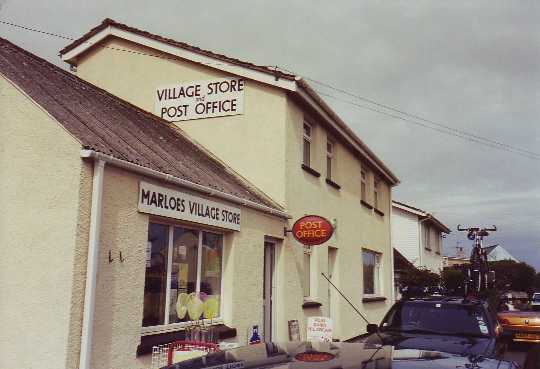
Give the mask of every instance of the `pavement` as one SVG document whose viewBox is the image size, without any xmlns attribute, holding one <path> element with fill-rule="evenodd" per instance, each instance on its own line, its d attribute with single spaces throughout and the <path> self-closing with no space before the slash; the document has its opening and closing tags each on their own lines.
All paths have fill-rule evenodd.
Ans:
<svg viewBox="0 0 540 369">
<path fill-rule="evenodd" d="M 512 343 L 505 354 L 503 359 L 514 361 L 520 365 L 524 369 L 540 369 L 540 344 L 534 344 Z"/>
</svg>

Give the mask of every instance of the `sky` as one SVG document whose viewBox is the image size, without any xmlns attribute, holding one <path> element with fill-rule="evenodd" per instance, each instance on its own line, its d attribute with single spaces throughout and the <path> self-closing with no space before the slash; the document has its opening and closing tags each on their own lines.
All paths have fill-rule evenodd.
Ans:
<svg viewBox="0 0 540 369">
<path fill-rule="evenodd" d="M 516 257 L 540 270 L 540 157 L 532 158 L 482 145 L 367 109 L 388 110 L 342 93 L 338 89 L 471 134 L 539 154 L 540 146 L 540 2 L 534 1 L 329 1 L 304 0 L 288 1 L 193 1 L 165 0 L 155 3 L 143 1 L 90 1 L 54 0 L 42 1 L 0 0 L 0 21 L 7 21 L 71 37 L 77 38 L 107 17 L 132 26 L 230 56 L 263 65 L 278 66 L 315 81 L 311 83 L 335 110 L 400 179 L 402 183 L 393 190 L 393 198 L 430 212 L 454 231 L 445 239 L 445 253 L 453 256 L 457 242 L 462 246 L 470 245 L 466 235 L 455 230 L 457 225 L 497 225 L 499 230 L 485 239 L 485 245 L 500 244 Z M 0 36 L 58 65 L 65 67 L 57 54 L 69 41 L 0 24 Z M 324 87 L 321 82 L 334 88 Z"/>
</svg>

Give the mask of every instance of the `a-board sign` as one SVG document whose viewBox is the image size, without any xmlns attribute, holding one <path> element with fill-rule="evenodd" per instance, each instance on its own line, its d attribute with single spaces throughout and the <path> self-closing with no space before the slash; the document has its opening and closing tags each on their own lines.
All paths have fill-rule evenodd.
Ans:
<svg viewBox="0 0 540 369">
<path fill-rule="evenodd" d="M 307 341 L 313 341 L 332 342 L 332 331 L 333 333 L 332 319 L 325 317 L 309 317 L 307 323 Z"/>
<path fill-rule="evenodd" d="M 241 78 L 224 78 L 211 80 L 183 82 L 157 87 L 155 90 L 155 114 L 166 120 L 171 122 L 213 117 L 225 116 L 243 114 L 244 94 L 245 80 Z"/>
<path fill-rule="evenodd" d="M 295 239 L 304 245 L 310 246 L 319 245 L 329 240 L 332 236 L 334 230 L 332 224 L 325 218 L 315 215 L 308 215 L 297 220 L 292 227 L 292 232 Z"/>
</svg>

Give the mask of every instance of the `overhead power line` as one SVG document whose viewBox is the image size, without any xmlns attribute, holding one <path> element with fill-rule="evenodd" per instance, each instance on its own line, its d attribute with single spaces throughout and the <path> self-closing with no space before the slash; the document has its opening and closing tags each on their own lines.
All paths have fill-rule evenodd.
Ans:
<svg viewBox="0 0 540 369">
<path fill-rule="evenodd" d="M 540 154 L 495 140 L 449 126 L 405 111 L 387 104 L 362 96 L 332 85 L 309 77 L 303 76 L 304 79 L 347 96 L 360 100 L 370 105 L 361 104 L 343 99 L 316 89 L 314 90 L 319 94 L 362 109 L 367 110 L 390 117 L 444 134 L 452 136 L 489 147 L 515 154 L 531 159 L 540 160 Z M 42 30 L 37 28 L 22 25 L 0 19 L 0 24 L 2 24 L 28 31 L 72 41 L 76 40 L 76 38 Z M 168 57 L 164 55 L 156 54 L 150 54 L 138 51 L 108 46 L 98 45 L 100 47 L 117 51 L 169 60 L 176 60 L 176 57 Z M 218 66 L 225 66 L 228 64 L 222 63 L 208 63 L 202 62 L 202 64 L 213 67 Z M 274 67 L 295 75 L 299 74 L 281 67 Z M 85 43 L 92 43 L 88 41 Z"/>
</svg>

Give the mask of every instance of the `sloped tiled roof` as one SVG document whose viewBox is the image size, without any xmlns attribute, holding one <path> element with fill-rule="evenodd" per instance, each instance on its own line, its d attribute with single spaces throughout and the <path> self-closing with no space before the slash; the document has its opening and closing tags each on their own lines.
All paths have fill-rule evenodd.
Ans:
<svg viewBox="0 0 540 369">
<path fill-rule="evenodd" d="M 279 70 L 275 67 L 257 65 L 249 62 L 244 61 L 207 50 L 182 42 L 177 41 L 169 38 L 154 34 L 117 22 L 109 18 L 105 18 L 100 24 L 89 31 L 82 36 L 65 47 L 59 52 L 61 55 L 65 54 L 80 45 L 86 42 L 92 37 L 109 26 L 113 26 L 126 31 L 151 39 L 161 42 L 206 56 L 214 58 L 229 63 L 273 75 L 279 78 L 294 80 L 296 76 Z"/>
<path fill-rule="evenodd" d="M 281 211 L 282 208 L 190 139 L 177 127 L 125 101 L 26 51 L 0 37 L 0 73 L 16 85 L 44 109 L 81 143 L 82 147 L 167 174 L 219 191 Z M 54 148 L 53 141 L 50 149 Z"/>
</svg>

